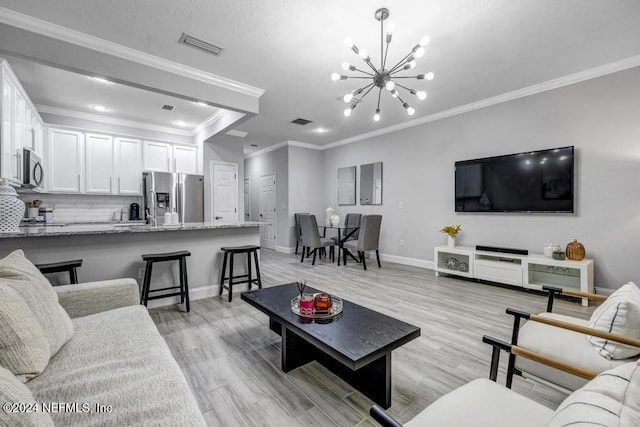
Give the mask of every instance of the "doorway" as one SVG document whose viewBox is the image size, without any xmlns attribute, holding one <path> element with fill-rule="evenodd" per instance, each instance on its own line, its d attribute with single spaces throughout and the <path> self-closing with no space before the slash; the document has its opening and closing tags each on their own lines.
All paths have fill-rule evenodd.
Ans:
<svg viewBox="0 0 640 427">
<path fill-rule="evenodd" d="M 276 173 L 265 175 L 261 175 L 260 180 L 259 211 L 260 222 L 265 223 L 261 228 L 261 247 L 267 248 L 275 250 L 276 242 Z"/>
<path fill-rule="evenodd" d="M 246 177 L 244 180 L 244 221 L 251 221 L 251 196 L 250 198 L 251 190 L 251 184 L 250 177 Z"/>
<path fill-rule="evenodd" d="M 211 222 L 237 222 L 237 196 L 238 192 L 237 181 L 237 175 L 238 165 L 234 163 L 214 162 L 213 160 L 210 164 L 211 190 Z"/>
</svg>

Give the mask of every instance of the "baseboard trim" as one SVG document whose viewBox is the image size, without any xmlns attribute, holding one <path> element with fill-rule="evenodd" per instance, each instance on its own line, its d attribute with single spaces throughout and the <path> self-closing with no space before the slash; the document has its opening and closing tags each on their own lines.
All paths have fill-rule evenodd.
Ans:
<svg viewBox="0 0 640 427">
<path fill-rule="evenodd" d="M 610 296 L 614 291 L 615 293 L 616 289 L 600 287 L 595 287 L 595 292 L 596 294 Z"/>
<path fill-rule="evenodd" d="M 387 261 L 403 265 L 411 266 L 433 270 L 434 266 L 433 261 L 419 259 L 387 254 L 380 253 L 380 257 L 381 261 Z"/>
<path fill-rule="evenodd" d="M 292 254 L 295 252 L 295 248 L 289 247 L 280 246 L 276 246 L 275 250 L 278 252 L 290 254 Z"/>
</svg>

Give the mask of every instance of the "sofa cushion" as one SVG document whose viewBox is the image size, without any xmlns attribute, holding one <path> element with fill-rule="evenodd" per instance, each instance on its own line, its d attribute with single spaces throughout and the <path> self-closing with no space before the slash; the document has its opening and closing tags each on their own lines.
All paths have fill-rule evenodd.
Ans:
<svg viewBox="0 0 640 427">
<path fill-rule="evenodd" d="M 548 426 L 589 425 L 594 425 L 615 427 L 620 426 L 640 426 L 640 366 L 635 362 L 630 362 L 600 374 L 586 385 L 566 398 L 557 409 Z"/>
<path fill-rule="evenodd" d="M 75 330 L 73 338 L 51 359 L 45 373 L 27 383 L 38 402 L 87 402 L 92 409 L 97 405 L 111 405 L 111 412 L 95 413 L 55 413 L 51 414 L 56 425 L 72 426 L 95 425 L 151 425 L 196 426 L 205 424 L 198 406 L 178 365 L 145 308 L 137 304 L 73 319 Z"/>
<path fill-rule="evenodd" d="M 543 324 L 538 322 L 528 321 L 521 328 L 519 334 L 518 345 L 530 350 L 600 373 L 625 363 L 630 360 L 611 360 L 600 356 L 598 352 L 589 342 L 585 335 L 564 329 Z M 587 380 L 521 357 L 516 357 L 516 367 L 522 371 L 525 378 L 540 379 L 559 386 L 563 389 L 573 391 L 586 384 Z M 543 313 L 541 316 L 586 327 L 589 321 L 553 313 Z"/>
<path fill-rule="evenodd" d="M 0 426 L 25 427 L 48 427 L 54 425 L 52 420 L 48 413 L 43 412 L 39 406 L 31 406 L 36 403 L 30 390 L 14 376 L 12 372 L 0 367 L 0 402 L 4 405 L 10 404 L 9 408 L 3 407 L 0 411 Z"/>
<path fill-rule="evenodd" d="M 593 313 L 589 322 L 589 327 L 626 336 L 632 338 L 640 339 L 640 290 L 633 282 L 629 282 L 618 289 L 605 300 Z M 588 339 L 598 350 L 603 357 L 614 359 L 626 359 L 640 354 L 640 348 L 592 336 Z"/>
<path fill-rule="evenodd" d="M 552 410 L 540 404 L 488 379 L 476 379 L 441 397 L 404 425 L 408 427 L 434 426 L 461 427 L 482 427 L 517 426 L 521 427 L 534 426 L 538 427 L 546 424 L 554 414 Z"/>
<path fill-rule="evenodd" d="M 42 329 L 49 345 L 49 353 L 52 357 L 71 337 L 73 333 L 73 326 L 71 320 L 63 308 L 59 305 L 57 295 L 48 281 L 30 261 L 26 259 L 22 250 L 17 250 L 0 260 L 0 286 L 9 286 L 19 293 L 27 304 L 34 317 Z"/>
<path fill-rule="evenodd" d="M 8 369 L 23 382 L 27 381 L 43 372 L 49 360 L 49 346 L 42 329 L 32 314 L 28 306 L 21 296 L 11 287 L 2 285 L 0 280 L 0 366 Z"/>
</svg>

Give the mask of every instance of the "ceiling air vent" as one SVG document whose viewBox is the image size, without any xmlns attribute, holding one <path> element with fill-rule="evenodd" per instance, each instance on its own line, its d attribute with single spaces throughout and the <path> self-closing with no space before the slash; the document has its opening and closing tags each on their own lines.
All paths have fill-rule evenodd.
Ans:
<svg viewBox="0 0 640 427">
<path fill-rule="evenodd" d="M 166 104 L 164 105 L 163 105 L 161 109 L 164 110 L 169 111 L 173 111 L 175 107 L 175 106 L 167 104 Z"/>
<path fill-rule="evenodd" d="M 292 123 L 304 126 L 312 122 L 313 121 L 301 118 L 297 118 L 297 119 L 291 121 L 291 123 Z"/>
<path fill-rule="evenodd" d="M 187 34 L 183 33 L 179 41 L 183 43 L 207 52 L 212 54 L 216 56 L 220 56 L 224 50 L 223 48 L 215 45 L 206 41 L 202 40 Z"/>
</svg>

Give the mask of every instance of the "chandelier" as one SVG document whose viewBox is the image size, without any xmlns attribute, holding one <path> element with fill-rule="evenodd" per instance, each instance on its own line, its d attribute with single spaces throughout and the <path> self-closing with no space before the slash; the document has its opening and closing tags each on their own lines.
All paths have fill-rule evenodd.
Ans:
<svg viewBox="0 0 640 427">
<path fill-rule="evenodd" d="M 378 89 L 378 96 L 377 105 L 373 119 L 377 122 L 381 119 L 380 104 L 382 90 L 386 89 L 392 97 L 397 98 L 410 116 L 416 112 L 401 96 L 398 89 L 402 89 L 421 100 L 425 100 L 428 94 L 424 91 L 418 91 L 398 83 L 397 79 L 433 80 L 434 72 L 409 76 L 397 74 L 412 69 L 416 66 L 416 60 L 424 55 L 424 48 L 430 41 L 428 36 L 423 37 L 421 41 L 413 47 L 407 55 L 392 67 L 386 68 L 389 45 L 392 39 L 393 25 L 390 24 L 385 37 L 384 22 L 389 16 L 389 9 L 380 7 L 375 13 L 375 19 L 380 22 L 380 69 L 375 67 L 366 51 L 357 47 L 350 38 L 345 39 L 345 45 L 361 58 L 371 70 L 363 70 L 346 62 L 342 64 L 342 70 L 356 72 L 361 74 L 350 76 L 343 74 L 333 73 L 331 77 L 333 81 L 352 79 L 363 79 L 371 81 L 364 86 L 344 95 L 343 99 L 345 103 L 350 105 L 344 110 L 344 116 L 349 117 L 357 105 L 373 90 Z"/>
</svg>

